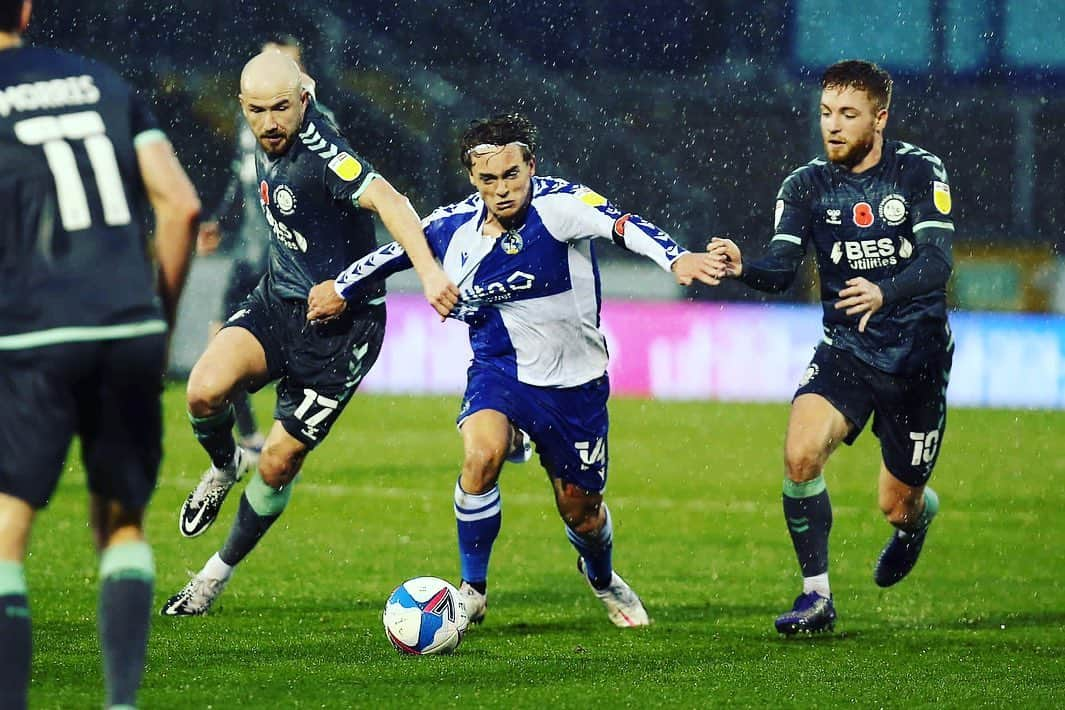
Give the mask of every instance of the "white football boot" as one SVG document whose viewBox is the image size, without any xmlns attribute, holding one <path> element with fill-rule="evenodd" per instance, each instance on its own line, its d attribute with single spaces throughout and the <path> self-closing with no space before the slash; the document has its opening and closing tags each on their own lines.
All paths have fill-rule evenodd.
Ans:
<svg viewBox="0 0 1065 710">
<path fill-rule="evenodd" d="M 169 599 L 161 609 L 161 614 L 165 616 L 193 616 L 205 614 L 224 589 L 228 580 L 211 578 L 200 572 L 195 575 L 180 591 Z"/>
<path fill-rule="evenodd" d="M 607 609 L 608 617 L 615 626 L 625 628 L 648 626 L 651 622 L 641 600 L 632 589 L 616 572 L 612 572 L 612 577 L 609 586 L 603 590 L 595 589 L 587 575 L 583 558 L 578 557 L 578 570 L 588 583 L 596 597 L 600 600 Z"/>
<path fill-rule="evenodd" d="M 463 580 L 460 585 L 459 590 L 459 595 L 466 609 L 469 624 L 478 624 L 482 623 L 486 615 L 487 603 L 487 595 L 481 593 Z"/>
<path fill-rule="evenodd" d="M 182 506 L 179 515 L 179 530 L 184 537 L 195 537 L 206 531 L 215 520 L 229 491 L 237 481 L 241 479 L 250 466 L 249 456 L 243 448 L 237 446 L 232 463 L 220 470 L 212 464 L 203 475 L 199 484 L 187 497 Z"/>
</svg>

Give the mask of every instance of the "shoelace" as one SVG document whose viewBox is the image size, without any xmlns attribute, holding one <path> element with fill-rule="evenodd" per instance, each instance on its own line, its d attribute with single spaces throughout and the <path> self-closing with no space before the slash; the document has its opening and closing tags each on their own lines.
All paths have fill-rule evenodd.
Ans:
<svg viewBox="0 0 1065 710">
<path fill-rule="evenodd" d="M 224 584 L 223 580 L 213 579 L 204 577 L 202 578 L 194 578 L 191 582 L 192 586 L 189 596 L 189 606 L 198 609 L 210 605 L 214 598 Z"/>
<path fill-rule="evenodd" d="M 240 458 L 235 458 L 230 471 L 217 469 L 213 466 L 207 471 L 194 491 L 192 497 L 193 506 L 198 508 L 208 496 L 213 493 L 217 495 L 218 489 L 231 487 L 236 481 L 236 473 L 239 469 Z"/>
</svg>

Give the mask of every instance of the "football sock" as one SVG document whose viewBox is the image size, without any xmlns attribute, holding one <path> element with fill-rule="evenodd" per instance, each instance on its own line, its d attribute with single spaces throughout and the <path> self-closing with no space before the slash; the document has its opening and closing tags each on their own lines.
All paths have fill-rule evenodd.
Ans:
<svg viewBox="0 0 1065 710">
<path fill-rule="evenodd" d="M 152 551 L 146 541 L 116 544 L 104 550 L 101 556 L 99 570 L 101 582 L 99 596 L 98 619 L 99 633 L 104 661 L 104 672 L 108 706 L 134 706 L 143 675 L 149 632 L 153 588 L 155 573 Z"/>
<path fill-rule="evenodd" d="M 235 415 L 233 407 L 229 405 L 219 413 L 205 417 L 196 417 L 189 412 L 189 418 L 194 434 L 201 445 L 206 450 L 215 468 L 222 469 L 231 463 L 236 449 L 232 433 Z"/>
<path fill-rule="evenodd" d="M 832 522 L 832 511 L 829 497 L 823 476 L 820 475 L 814 479 L 803 483 L 797 483 L 785 478 L 783 489 L 783 509 L 788 528 L 800 566 L 804 578 L 815 577 L 828 572 L 828 543 Z"/>
<path fill-rule="evenodd" d="M 584 560 L 586 573 L 593 587 L 600 590 L 604 589 L 610 584 L 612 577 L 612 519 L 607 505 L 603 502 L 604 521 L 603 525 L 598 531 L 581 535 L 566 525 L 566 535 L 570 542 Z"/>
<path fill-rule="evenodd" d="M 26 708 L 28 688 L 30 677 L 31 641 L 31 627 L 26 584 L 23 565 L 17 561 L 0 561 L 0 639 L 4 639 L 0 646 L 0 708 Z"/>
<path fill-rule="evenodd" d="M 487 570 L 492 547 L 501 527 L 501 499 L 498 484 L 485 493 L 475 495 L 466 493 L 457 480 L 454 491 L 454 508 L 457 524 L 461 571 L 461 578 L 477 588 L 476 583 L 485 584 L 487 577 Z"/>
<path fill-rule="evenodd" d="M 202 574 L 212 579 L 228 580 L 235 568 L 221 559 L 219 553 L 215 553 L 205 564 L 201 571 Z"/>
<path fill-rule="evenodd" d="M 232 567 L 237 565 L 255 546 L 288 504 L 295 481 L 279 489 L 271 488 L 257 471 L 247 486 L 241 497 L 237 515 L 226 540 L 218 554 L 222 562 Z"/>
<path fill-rule="evenodd" d="M 932 488 L 926 487 L 924 493 L 924 507 L 922 513 L 914 524 L 903 527 L 898 527 L 901 533 L 906 534 L 920 531 L 928 527 L 939 510 L 939 501 L 938 496 Z"/>
<path fill-rule="evenodd" d="M 233 393 L 232 400 L 237 429 L 241 437 L 246 438 L 250 438 L 258 433 L 258 426 L 252 409 L 249 395 L 244 390 Z"/>
<path fill-rule="evenodd" d="M 820 595 L 827 598 L 831 596 L 829 581 L 829 576 L 826 571 L 825 573 L 809 577 L 804 577 L 803 582 L 803 594 L 807 594 L 811 592 L 816 592 Z"/>
</svg>

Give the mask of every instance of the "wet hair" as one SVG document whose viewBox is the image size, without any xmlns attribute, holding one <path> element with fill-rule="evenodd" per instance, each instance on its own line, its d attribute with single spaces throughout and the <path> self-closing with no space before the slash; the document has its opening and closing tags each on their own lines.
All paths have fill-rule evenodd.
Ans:
<svg viewBox="0 0 1065 710">
<path fill-rule="evenodd" d="M 846 60 L 834 64 L 827 68 L 822 77 L 821 84 L 822 89 L 837 88 L 851 88 L 865 91 L 878 110 L 885 110 L 889 108 L 892 96 L 893 80 L 888 72 L 874 63 L 862 60 Z"/>
<path fill-rule="evenodd" d="M 528 162 L 532 160 L 536 147 L 537 131 L 534 125 L 523 115 L 516 113 L 494 115 L 490 118 L 484 118 L 473 120 L 463 133 L 460 140 L 460 161 L 467 170 L 472 170 L 471 149 L 481 145 L 492 145 L 503 146 L 515 142 L 520 143 L 524 160 Z"/>
<path fill-rule="evenodd" d="M 5 32 L 15 32 L 19 31 L 24 0 L 0 0 L 0 31 Z"/>
</svg>

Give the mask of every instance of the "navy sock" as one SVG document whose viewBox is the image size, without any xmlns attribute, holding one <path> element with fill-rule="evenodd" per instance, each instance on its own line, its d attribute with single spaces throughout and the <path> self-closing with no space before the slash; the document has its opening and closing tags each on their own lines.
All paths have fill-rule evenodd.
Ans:
<svg viewBox="0 0 1065 710">
<path fill-rule="evenodd" d="M 220 469 L 230 464 L 235 453 L 236 447 L 232 432 L 235 417 L 233 407 L 230 405 L 217 414 L 204 417 L 196 417 L 189 413 L 189 417 L 193 431 L 198 441 L 208 454 L 214 466 Z"/>
<path fill-rule="evenodd" d="M 31 636 L 31 624 L 26 585 L 22 563 L 10 561 L 0 561 L 0 646 L 0 708 L 26 708 L 29 682 L 32 647 Z"/>
<path fill-rule="evenodd" d="M 134 706 L 143 675 L 148 641 L 155 571 L 151 549 L 146 542 L 130 542 L 111 546 L 102 553 L 100 564 L 100 586 L 98 610 L 99 635 L 103 654 L 108 706 Z"/>
<path fill-rule="evenodd" d="M 294 482 L 280 489 L 274 489 L 267 485 L 257 471 L 241 496 L 237 514 L 226 541 L 218 554 L 222 561 L 231 566 L 235 566 L 247 556 L 281 514 L 290 499 Z"/>
<path fill-rule="evenodd" d="M 788 528 L 801 569 L 803 577 L 810 577 L 828 572 L 828 543 L 832 522 L 832 510 L 823 475 L 804 483 L 795 483 L 785 478 L 783 497 L 783 509 Z"/>
<path fill-rule="evenodd" d="M 454 492 L 454 510 L 457 522 L 458 542 L 462 579 L 470 583 L 481 592 L 485 591 L 477 586 L 482 585 L 486 590 L 487 571 L 492 548 L 501 528 L 501 500 L 498 485 L 479 495 L 467 494 L 457 481 Z"/>
</svg>

